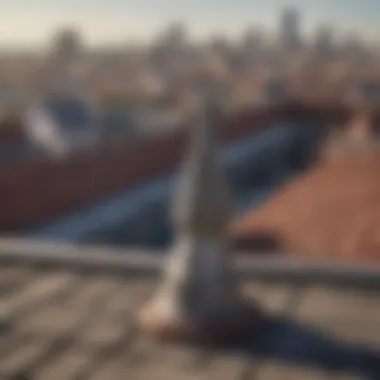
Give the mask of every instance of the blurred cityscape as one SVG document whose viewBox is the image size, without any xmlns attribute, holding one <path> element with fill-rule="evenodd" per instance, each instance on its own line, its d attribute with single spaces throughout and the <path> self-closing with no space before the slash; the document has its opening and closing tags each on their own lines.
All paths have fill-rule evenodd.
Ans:
<svg viewBox="0 0 380 380">
<path fill-rule="evenodd" d="M 18 233 L 35 238 L 82 242 L 163 246 L 171 240 L 171 229 L 167 220 L 169 196 L 186 140 L 183 133 L 196 119 L 199 103 L 209 98 L 219 106 L 215 120 L 223 126 L 222 140 L 226 145 L 223 158 L 237 197 L 236 214 L 241 215 L 260 204 L 285 181 L 309 167 L 316 157 L 326 160 L 352 148 L 352 142 L 369 141 L 377 126 L 377 115 L 364 112 L 364 107 L 375 109 L 380 99 L 380 46 L 371 45 L 359 34 L 342 35 L 336 25 L 320 24 L 310 39 L 302 33 L 303 16 L 296 7 L 288 7 L 279 12 L 277 30 L 275 36 L 253 24 L 235 40 L 226 35 L 211 35 L 203 41 L 194 39 L 190 30 L 182 22 L 172 22 L 148 43 L 97 48 L 86 46 L 86 31 L 68 28 L 56 31 L 47 50 L 3 52 L 0 56 L 1 119 L 0 124 L 0 164 L 1 202 L 0 230 L 6 233 Z M 248 240 L 238 234 L 236 244 L 245 246 Z"/>
<path fill-rule="evenodd" d="M 59 30 L 51 39 L 49 51 L 2 53 L 0 60 L 1 124 L 13 124 L 9 121 L 27 116 L 28 124 L 33 124 L 32 120 L 43 118 L 46 124 L 48 115 L 37 111 L 37 105 L 49 110 L 48 114 L 68 129 L 47 135 L 30 127 L 31 133 L 43 145 L 56 150 L 67 149 L 66 145 L 85 144 L 104 135 L 130 133 L 134 130 L 167 127 L 183 124 L 191 116 L 194 97 L 208 95 L 217 96 L 220 103 L 230 110 L 259 106 L 292 98 L 355 101 L 361 94 L 376 101 L 379 84 L 378 68 L 380 49 L 366 44 L 360 35 L 349 35 L 337 38 L 335 27 L 327 24 L 319 25 L 311 40 L 306 40 L 302 33 L 302 16 L 296 8 L 288 7 L 279 14 L 277 34 L 274 38 L 254 24 L 242 32 L 241 39 L 231 40 L 228 35 L 211 36 L 203 42 L 193 42 L 191 31 L 179 22 L 168 25 L 150 44 L 92 49 L 86 46 L 86 32 L 73 29 Z M 69 128 L 78 125 L 75 139 L 70 138 Z M 87 124 L 91 124 L 91 132 L 85 133 Z"/>
<path fill-rule="evenodd" d="M 134 379 L 305 380 L 380 379 L 380 31 L 376 17 L 380 10 L 380 2 L 370 0 L 341 2 L 296 0 L 306 11 L 290 6 L 278 10 L 274 34 L 268 18 L 259 19 L 283 0 L 183 1 L 170 0 L 44 1 L 17 0 L 0 4 L 6 31 L 0 40 L 12 48 L 0 48 L 0 380 L 109 380 Z M 127 42 L 137 27 L 152 31 L 149 12 L 161 23 L 168 14 L 199 15 L 210 11 L 225 32 L 196 37 L 203 20 L 197 18 L 192 31 L 181 20 L 167 24 L 148 41 Z M 46 49 L 37 44 L 16 50 L 17 38 L 25 39 L 28 32 L 51 41 Z M 230 29 L 238 17 L 255 20 L 236 37 Z M 344 33 L 357 13 L 361 13 L 362 33 Z M 90 42 L 97 33 L 97 42 L 122 29 L 118 39 L 101 47 Z M 334 24 L 319 22 L 310 36 L 308 27 L 323 14 L 336 19 Z M 76 19 L 83 28 L 57 26 L 61 19 Z M 371 19 L 379 40 L 368 42 L 370 30 L 363 25 Z M 48 33 L 49 25 L 57 29 L 53 36 Z"/>
</svg>

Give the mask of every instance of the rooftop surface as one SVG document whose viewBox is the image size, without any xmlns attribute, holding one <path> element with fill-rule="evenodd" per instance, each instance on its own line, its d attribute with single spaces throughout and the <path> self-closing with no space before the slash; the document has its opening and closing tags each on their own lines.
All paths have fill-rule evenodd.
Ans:
<svg viewBox="0 0 380 380">
<path fill-rule="evenodd" d="M 140 336 L 134 328 L 133 316 L 138 307 L 154 290 L 157 277 L 154 271 L 133 270 L 137 261 L 134 252 L 126 250 L 120 255 L 107 248 L 68 248 L 65 255 L 64 248 L 52 245 L 35 245 L 33 250 L 40 250 L 41 255 L 36 255 L 22 243 L 0 243 L 0 378 L 6 380 L 75 380 L 170 379 L 273 380 L 350 379 L 375 380 L 380 378 L 380 284 L 371 283 L 355 286 L 349 283 L 337 285 L 311 276 L 298 282 L 279 276 L 276 281 L 265 277 L 241 276 L 243 292 L 266 311 L 266 317 L 259 331 L 238 346 L 214 347 L 176 346 L 153 343 Z M 148 264 L 141 260 L 140 267 Z"/>
<path fill-rule="evenodd" d="M 249 211 L 236 225 L 236 234 L 249 236 L 260 232 L 273 237 L 278 250 L 287 251 L 292 255 L 305 259 L 332 259 L 362 261 L 380 261 L 379 209 L 380 205 L 380 180 L 377 172 L 380 160 L 380 155 L 377 147 L 376 153 L 372 149 L 360 150 L 347 156 L 326 162 L 321 162 L 304 174 L 286 183 L 283 187 L 258 209 Z"/>
</svg>

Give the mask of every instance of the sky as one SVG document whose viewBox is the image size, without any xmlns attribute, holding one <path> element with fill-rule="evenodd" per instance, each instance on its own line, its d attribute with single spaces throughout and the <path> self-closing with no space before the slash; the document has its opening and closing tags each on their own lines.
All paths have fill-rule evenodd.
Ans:
<svg viewBox="0 0 380 380">
<path fill-rule="evenodd" d="M 309 33 L 321 22 L 329 22 L 342 33 L 359 32 L 370 39 L 380 38 L 380 0 L 295 0 L 291 1 L 275 0 L 11 0 L 0 0 L 0 46 L 32 47 L 46 45 L 53 32 L 62 27 L 72 26 L 79 27 L 88 43 L 93 44 L 119 43 L 130 40 L 148 39 L 171 21 L 183 21 L 189 28 L 195 38 L 201 38 L 211 33 L 225 33 L 236 37 L 247 25 L 256 24 L 271 31 L 275 30 L 281 10 L 287 5 L 298 6 L 302 15 L 302 28 L 305 34 Z"/>
</svg>

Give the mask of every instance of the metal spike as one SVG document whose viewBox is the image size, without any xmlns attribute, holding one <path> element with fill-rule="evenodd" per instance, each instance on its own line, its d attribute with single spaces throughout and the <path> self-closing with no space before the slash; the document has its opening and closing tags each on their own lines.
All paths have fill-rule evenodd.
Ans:
<svg viewBox="0 0 380 380">
<path fill-rule="evenodd" d="M 169 253 L 167 264 L 164 269 L 163 279 L 154 297 L 140 310 L 137 321 L 141 330 L 157 338 L 186 341 L 193 340 L 204 341 L 246 338 L 248 333 L 257 328 L 258 316 L 257 311 L 244 301 L 237 290 L 234 273 L 229 260 L 228 247 L 226 243 L 227 231 L 231 215 L 229 191 L 223 171 L 218 162 L 215 126 L 210 120 L 212 109 L 207 107 L 193 131 L 193 142 L 184 169 L 184 174 L 179 189 L 178 197 L 174 209 L 174 219 L 177 230 L 174 244 Z"/>
<path fill-rule="evenodd" d="M 231 203 L 230 190 L 218 156 L 219 151 L 218 140 L 216 134 L 218 126 L 212 122 L 215 117 L 215 109 L 209 106 L 201 114 L 193 128 L 192 135 L 192 143 L 185 162 L 182 175 L 173 207 L 173 215 L 174 227 L 179 231 L 207 236 L 221 235 L 225 234 L 231 219 Z"/>
</svg>

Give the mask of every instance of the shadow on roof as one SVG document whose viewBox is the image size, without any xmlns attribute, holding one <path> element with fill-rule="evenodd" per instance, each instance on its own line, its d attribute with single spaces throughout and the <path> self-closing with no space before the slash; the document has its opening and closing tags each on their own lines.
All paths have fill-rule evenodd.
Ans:
<svg viewBox="0 0 380 380">
<path fill-rule="evenodd" d="M 242 345 L 236 346 L 218 347 L 218 349 L 230 351 L 232 350 L 234 354 L 242 355 L 257 359 L 269 359 L 278 361 L 284 363 L 311 367 L 315 369 L 362 376 L 365 380 L 376 380 L 380 378 L 380 352 L 361 346 L 341 342 L 330 337 L 325 333 L 315 328 L 299 324 L 288 319 L 278 317 L 267 320 L 257 334 L 249 341 Z"/>
</svg>

